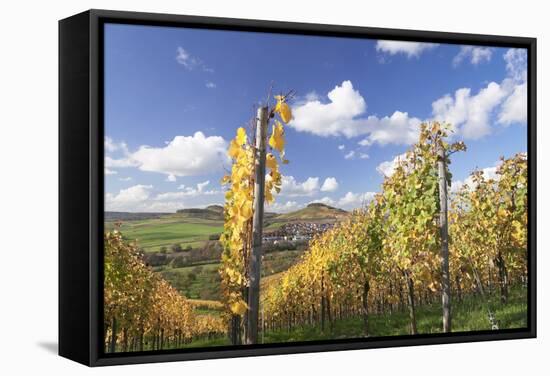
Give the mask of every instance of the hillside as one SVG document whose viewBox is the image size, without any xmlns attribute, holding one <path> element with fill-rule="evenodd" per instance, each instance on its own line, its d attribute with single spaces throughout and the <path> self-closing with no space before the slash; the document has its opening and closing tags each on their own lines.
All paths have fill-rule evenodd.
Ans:
<svg viewBox="0 0 550 376">
<path fill-rule="evenodd" d="M 223 206 L 219 205 L 211 205 L 203 209 L 197 208 L 181 209 L 176 211 L 176 217 L 189 218 L 194 218 L 210 220 L 217 221 L 223 221 L 223 210 L 224 212 Z"/>
<path fill-rule="evenodd" d="M 337 208 L 321 203 L 311 203 L 304 208 L 293 212 L 278 215 L 273 220 L 277 222 L 294 221 L 326 221 L 324 220 L 332 221 L 342 219 L 348 215 L 347 211 Z"/>
<path fill-rule="evenodd" d="M 163 247 L 169 248 L 177 243 L 182 247 L 201 247 L 208 240 L 216 239 L 223 231 L 223 207 L 219 205 L 212 205 L 205 208 L 197 208 L 181 209 L 174 213 L 139 213 L 105 212 L 105 230 L 111 230 L 116 222 L 121 222 L 121 230 L 127 239 L 137 240 L 146 252 L 157 252 Z M 320 203 L 313 203 L 302 209 L 285 214 L 265 213 L 265 231 L 273 230 L 287 223 L 309 222 L 322 223 L 332 223 L 345 217 L 348 213 L 343 210 Z"/>
<path fill-rule="evenodd" d="M 169 215 L 169 213 L 153 213 L 147 212 L 143 213 L 135 212 L 123 212 L 105 211 L 104 215 L 104 219 L 106 222 L 127 221 L 135 221 L 151 219 L 159 218 L 163 216 Z"/>
</svg>

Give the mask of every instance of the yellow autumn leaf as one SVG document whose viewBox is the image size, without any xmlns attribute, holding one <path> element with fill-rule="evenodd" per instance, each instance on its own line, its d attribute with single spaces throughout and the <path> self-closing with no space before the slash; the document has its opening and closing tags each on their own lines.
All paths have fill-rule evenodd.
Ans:
<svg viewBox="0 0 550 376">
<path fill-rule="evenodd" d="M 291 120 L 292 116 L 292 114 L 290 108 L 286 102 L 285 101 L 285 97 L 283 96 L 278 95 L 274 97 L 277 101 L 277 103 L 275 107 L 275 112 L 279 113 L 280 116 L 282 120 L 286 123 L 287 123 Z"/>
<path fill-rule="evenodd" d="M 224 175 L 224 176 L 221 180 L 221 184 L 223 185 L 229 183 L 231 179 L 232 178 L 228 175 Z"/>
<path fill-rule="evenodd" d="M 236 140 L 239 145 L 242 145 L 246 143 L 247 141 L 247 137 L 245 129 L 243 127 L 239 127 L 241 128 L 238 128 L 237 133 Z"/>
<path fill-rule="evenodd" d="M 277 168 L 277 162 L 273 154 L 269 153 L 266 156 L 266 167 L 272 169 Z"/>
<path fill-rule="evenodd" d="M 279 111 L 278 111 L 280 115 L 282 120 L 286 123 L 287 123 L 291 120 L 292 116 L 291 110 L 287 103 L 281 102 L 279 106 Z"/>
<path fill-rule="evenodd" d="M 236 159 L 239 155 L 241 150 L 241 146 L 238 144 L 236 140 L 232 140 L 229 147 L 228 154 L 231 158 Z"/>
<path fill-rule="evenodd" d="M 284 136 L 284 130 L 283 126 L 280 122 L 276 121 L 277 122 L 273 125 L 273 129 L 272 134 L 269 140 L 269 145 L 274 149 L 280 152 L 283 152 L 285 143 Z"/>
<path fill-rule="evenodd" d="M 244 314 L 248 308 L 247 304 L 242 300 L 240 300 L 232 304 L 230 308 L 233 313 L 240 316 L 244 315 Z"/>
<path fill-rule="evenodd" d="M 273 193 L 272 195 L 271 189 L 267 190 L 266 188 L 265 195 L 265 201 L 268 203 L 272 203 L 274 200 Z"/>
<path fill-rule="evenodd" d="M 246 201 L 241 208 L 241 215 L 245 218 L 243 219 L 247 220 L 251 218 L 253 213 L 252 208 L 252 204 L 250 201 Z"/>
</svg>

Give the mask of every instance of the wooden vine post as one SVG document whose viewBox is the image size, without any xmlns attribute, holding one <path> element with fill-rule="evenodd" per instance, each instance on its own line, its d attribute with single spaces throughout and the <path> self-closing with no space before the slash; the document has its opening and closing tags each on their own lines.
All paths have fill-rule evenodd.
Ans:
<svg viewBox="0 0 550 376">
<path fill-rule="evenodd" d="M 440 228 L 441 244 L 442 296 L 442 305 L 443 313 L 442 317 L 443 323 L 443 332 L 451 332 L 451 304 L 450 285 L 449 262 L 448 222 L 447 209 L 448 200 L 447 195 L 446 160 L 446 154 L 441 139 L 438 143 L 438 166 L 439 188 L 440 210 Z"/>
<path fill-rule="evenodd" d="M 254 195 L 253 212 L 252 245 L 250 257 L 249 270 L 248 310 L 247 319 L 246 344 L 254 344 L 258 343 L 258 323 L 259 309 L 260 287 L 260 274 L 261 268 L 262 246 L 264 207 L 265 185 L 266 161 L 266 146 L 268 115 L 268 107 L 260 107 L 257 112 L 256 127 L 255 154 Z"/>
</svg>

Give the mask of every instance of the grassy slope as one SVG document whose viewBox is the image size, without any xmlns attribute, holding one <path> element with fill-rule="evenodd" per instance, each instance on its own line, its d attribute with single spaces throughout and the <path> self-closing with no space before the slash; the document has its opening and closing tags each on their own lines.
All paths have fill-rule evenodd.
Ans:
<svg viewBox="0 0 550 376">
<path fill-rule="evenodd" d="M 308 326 L 298 328 L 290 332 L 284 330 L 266 334 L 265 342 L 275 343 L 280 342 L 362 337 L 363 329 L 363 322 L 361 318 L 354 318 L 336 322 L 332 330 L 327 330 L 323 333 L 319 328 Z M 490 326 L 487 317 L 487 312 L 481 297 L 469 297 L 461 303 L 455 302 L 453 316 L 453 332 L 484 330 L 489 330 Z M 522 288 L 512 290 L 509 303 L 501 306 L 497 294 L 492 295 L 490 299 L 498 321 L 500 329 L 527 327 L 527 309 L 526 290 Z M 372 336 L 392 336 L 409 334 L 408 327 L 408 312 L 399 312 L 391 315 L 371 315 L 370 320 L 370 332 Z M 417 312 L 417 326 L 419 334 L 441 333 L 441 304 L 434 304 L 420 307 Z"/>
<path fill-rule="evenodd" d="M 327 327 L 324 333 L 319 327 L 307 326 L 295 328 L 290 332 L 283 330 L 272 332 L 267 332 L 263 338 L 263 343 L 283 343 L 295 341 L 327 340 L 332 339 L 359 338 L 363 336 L 363 322 L 361 318 L 351 318 L 337 321 L 332 328 Z M 509 302 L 505 305 L 500 304 L 497 294 L 491 295 L 490 300 L 501 329 L 521 328 L 527 326 L 527 301 L 525 288 L 515 288 L 511 290 Z M 453 332 L 489 330 L 490 326 L 487 319 L 486 306 L 479 296 L 470 296 L 460 303 L 455 302 L 453 316 Z M 408 313 L 404 311 L 391 314 L 370 316 L 370 330 L 371 336 L 387 336 L 408 335 Z M 418 307 L 417 313 L 417 326 L 420 334 L 441 333 L 441 304 L 434 304 Z M 225 338 L 218 338 L 210 340 L 203 339 L 192 342 L 188 347 L 203 347 L 229 345 L 229 340 Z"/>
<path fill-rule="evenodd" d="M 195 266 L 191 266 L 179 268 L 172 268 L 168 266 L 156 269 L 168 282 L 185 296 L 192 299 L 200 299 L 219 300 L 220 278 L 218 273 L 219 265 L 219 261 L 205 264 Z"/>
<path fill-rule="evenodd" d="M 147 252 L 154 252 L 159 250 L 161 246 L 169 247 L 175 243 L 179 243 L 184 247 L 188 245 L 195 247 L 202 245 L 210 235 L 219 234 L 223 231 L 223 222 L 215 220 L 204 219 L 178 215 L 170 215 L 161 218 L 136 221 L 127 221 L 122 223 L 121 227 L 121 231 L 127 239 L 138 240 L 139 245 Z"/>
<path fill-rule="evenodd" d="M 213 261 L 180 268 L 173 268 L 169 266 L 158 267 L 154 270 L 158 272 L 169 282 L 185 296 L 192 299 L 220 300 L 220 280 L 218 270 L 220 265 L 218 261 Z M 262 277 L 265 279 L 272 275 L 278 274 L 293 265 L 303 252 L 290 250 L 284 251 L 272 252 L 264 256 L 262 267 Z"/>
</svg>

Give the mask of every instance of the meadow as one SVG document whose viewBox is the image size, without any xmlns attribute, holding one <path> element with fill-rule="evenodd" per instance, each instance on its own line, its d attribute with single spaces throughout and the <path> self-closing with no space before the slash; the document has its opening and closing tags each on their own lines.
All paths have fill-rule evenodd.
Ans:
<svg viewBox="0 0 550 376">
<path fill-rule="evenodd" d="M 223 222 L 217 220 L 183 217 L 176 214 L 152 219 L 122 222 L 120 229 L 127 240 L 139 240 L 140 247 L 146 252 L 157 252 L 163 247 L 169 247 L 175 244 L 179 244 L 184 248 L 188 246 L 193 247 L 199 247 L 212 236 L 219 235 L 223 230 Z M 110 230 L 114 227 L 115 221 L 106 222 L 106 230 Z"/>
</svg>

